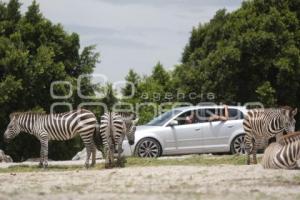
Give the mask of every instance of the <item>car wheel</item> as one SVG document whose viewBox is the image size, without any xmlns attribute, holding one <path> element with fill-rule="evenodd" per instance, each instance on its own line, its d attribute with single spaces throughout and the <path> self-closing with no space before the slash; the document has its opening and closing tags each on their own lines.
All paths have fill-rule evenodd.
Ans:
<svg viewBox="0 0 300 200">
<path fill-rule="evenodd" d="M 146 158 L 158 157 L 160 156 L 162 152 L 160 144 L 155 139 L 149 138 L 144 138 L 138 143 L 136 148 L 135 155 L 139 157 L 148 157 Z"/>
<path fill-rule="evenodd" d="M 237 135 L 239 136 L 235 137 L 231 143 L 231 153 L 234 154 L 245 154 L 245 145 L 244 138 L 245 140 L 245 135 Z"/>
</svg>

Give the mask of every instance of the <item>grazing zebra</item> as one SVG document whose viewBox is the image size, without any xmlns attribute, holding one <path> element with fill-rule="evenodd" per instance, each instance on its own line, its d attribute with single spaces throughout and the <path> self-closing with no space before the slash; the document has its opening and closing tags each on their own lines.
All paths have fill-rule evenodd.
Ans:
<svg viewBox="0 0 300 200">
<path fill-rule="evenodd" d="M 133 116 L 127 116 L 123 113 L 108 112 L 101 116 L 100 129 L 99 133 L 102 139 L 104 147 L 104 153 L 106 157 L 105 164 L 105 168 L 110 168 L 114 166 L 114 153 L 117 152 L 118 154 L 117 161 L 117 165 L 121 167 L 121 153 L 123 152 L 122 145 L 123 141 L 126 136 L 130 145 L 134 145 L 135 136 L 136 124 L 138 119 L 133 120 Z M 95 146 L 99 149 L 98 145 Z"/>
<path fill-rule="evenodd" d="M 58 114 L 45 114 L 28 112 L 12 113 L 10 116 L 10 122 L 4 134 L 4 139 L 8 141 L 14 138 L 21 132 L 25 132 L 33 135 L 37 137 L 41 143 L 40 160 L 40 166 L 47 167 L 48 163 L 48 141 L 51 140 L 68 140 L 74 137 L 78 134 L 80 135 L 87 150 L 87 155 L 85 165 L 88 169 L 90 156 L 92 153 L 92 165 L 96 164 L 95 163 L 95 159 L 96 149 L 94 143 L 93 137 L 97 121 L 95 115 L 91 112 L 87 110 L 83 109 L 80 109 Z"/>
<path fill-rule="evenodd" d="M 289 107 L 283 107 L 276 109 L 257 109 L 249 110 L 243 122 L 243 126 L 245 131 L 245 148 L 247 156 L 247 164 L 250 165 L 250 153 L 254 154 L 253 155 L 253 163 L 257 165 L 256 152 L 260 141 L 264 141 L 276 136 L 278 134 L 283 134 L 284 132 L 288 133 L 289 132 L 293 132 L 295 128 L 295 121 L 294 117 L 297 113 L 297 108 L 293 109 Z"/>
<path fill-rule="evenodd" d="M 262 159 L 262 164 L 264 168 L 271 169 L 281 169 L 279 168 L 288 169 L 293 169 L 298 168 L 297 164 L 297 160 L 299 160 L 300 158 L 300 132 L 296 132 L 287 135 L 281 138 L 278 142 L 270 144 L 265 151 L 265 152 Z"/>
</svg>

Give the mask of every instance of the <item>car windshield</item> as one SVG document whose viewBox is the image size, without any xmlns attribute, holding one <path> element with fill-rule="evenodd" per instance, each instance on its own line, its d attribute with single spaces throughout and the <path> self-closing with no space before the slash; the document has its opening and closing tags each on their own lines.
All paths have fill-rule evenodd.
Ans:
<svg viewBox="0 0 300 200">
<path fill-rule="evenodd" d="M 174 110 L 171 110 L 167 112 L 166 112 L 159 116 L 155 118 L 145 125 L 154 126 L 161 126 L 163 125 L 173 117 L 182 111 L 180 110 L 172 109 Z"/>
</svg>

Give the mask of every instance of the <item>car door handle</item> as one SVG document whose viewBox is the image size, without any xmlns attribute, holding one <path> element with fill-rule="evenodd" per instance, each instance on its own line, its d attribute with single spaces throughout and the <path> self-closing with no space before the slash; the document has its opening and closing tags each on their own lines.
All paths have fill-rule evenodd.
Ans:
<svg viewBox="0 0 300 200">
<path fill-rule="evenodd" d="M 226 127 L 230 128 L 234 127 L 234 125 L 229 125 Z"/>
<path fill-rule="evenodd" d="M 200 131 L 202 129 L 200 128 L 196 128 L 195 131 Z"/>
</svg>

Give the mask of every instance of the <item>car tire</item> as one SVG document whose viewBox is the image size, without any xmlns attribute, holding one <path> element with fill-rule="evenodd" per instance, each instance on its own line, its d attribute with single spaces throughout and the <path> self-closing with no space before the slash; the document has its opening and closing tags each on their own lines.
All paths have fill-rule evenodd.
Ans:
<svg viewBox="0 0 300 200">
<path fill-rule="evenodd" d="M 143 139 L 139 141 L 135 149 L 135 155 L 139 157 L 149 158 L 153 158 L 161 156 L 162 152 L 162 149 L 160 143 L 156 140 L 152 138 L 143 138 Z"/>
<path fill-rule="evenodd" d="M 247 153 L 245 151 L 245 141 L 244 143 L 245 134 L 242 134 L 237 136 L 232 140 L 230 148 L 230 150 L 232 154 L 243 154 Z"/>
</svg>

